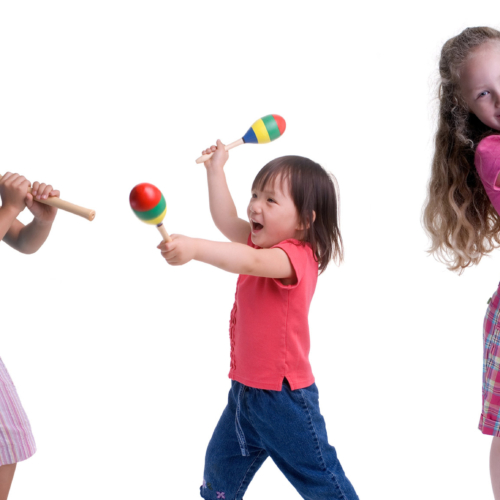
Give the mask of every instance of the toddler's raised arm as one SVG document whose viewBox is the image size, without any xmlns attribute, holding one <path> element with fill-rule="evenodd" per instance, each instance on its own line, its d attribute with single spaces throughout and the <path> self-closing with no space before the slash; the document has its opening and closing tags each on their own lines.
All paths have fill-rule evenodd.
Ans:
<svg viewBox="0 0 500 500">
<path fill-rule="evenodd" d="M 228 187 L 225 175 L 223 168 L 229 156 L 221 141 L 217 140 L 217 146 L 213 146 L 203 151 L 203 154 L 214 153 L 212 157 L 205 162 L 209 192 L 209 199 L 211 215 L 216 226 L 230 241 L 242 243 L 246 244 L 250 233 L 250 223 L 238 217 L 236 208 Z"/>
</svg>

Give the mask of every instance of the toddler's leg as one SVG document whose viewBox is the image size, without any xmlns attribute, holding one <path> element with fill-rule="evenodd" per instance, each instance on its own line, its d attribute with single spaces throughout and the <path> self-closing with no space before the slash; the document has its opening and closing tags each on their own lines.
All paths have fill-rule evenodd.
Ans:
<svg viewBox="0 0 500 500">
<path fill-rule="evenodd" d="M 490 473 L 493 491 L 495 500 L 500 500 L 500 437 L 493 437 L 491 449 L 490 454 Z"/>
<path fill-rule="evenodd" d="M 201 496 L 206 499 L 241 500 L 250 482 L 269 454 L 260 446 L 260 440 L 246 418 L 241 413 L 241 405 L 246 387 L 236 382 L 232 382 L 232 388 L 229 394 L 228 403 L 217 425 L 207 449 L 203 481 L 200 491 Z"/>
<path fill-rule="evenodd" d="M 276 464 L 305 500 L 359 500 L 353 487 L 345 475 L 333 446 L 329 445 L 324 420 L 319 411 L 318 391 L 315 384 L 303 389 L 292 391 L 286 382 L 281 391 L 255 391 L 249 388 L 248 397 L 248 410 L 249 418 L 262 439 L 263 445 Z"/>
<path fill-rule="evenodd" d="M 10 464 L 0 466 L 0 500 L 7 500 L 14 474 L 16 467 L 16 463 Z"/>
</svg>

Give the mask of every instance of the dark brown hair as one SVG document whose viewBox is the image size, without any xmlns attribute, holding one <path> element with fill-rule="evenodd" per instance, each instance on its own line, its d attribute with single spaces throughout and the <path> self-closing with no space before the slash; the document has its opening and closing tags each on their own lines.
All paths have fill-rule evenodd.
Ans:
<svg viewBox="0 0 500 500">
<path fill-rule="evenodd" d="M 305 229 L 303 240 L 311 245 L 315 258 L 319 264 L 320 275 L 325 269 L 332 258 L 339 263 L 343 260 L 343 245 L 339 227 L 339 214 L 338 189 L 335 177 L 327 172 L 318 164 L 307 158 L 299 156 L 284 156 L 273 160 L 264 166 L 257 175 L 251 188 L 262 190 L 268 185 L 272 185 L 278 177 L 281 183 L 288 182 L 290 193 L 298 213 L 300 222 Z"/>
<path fill-rule="evenodd" d="M 447 264 L 450 270 L 461 272 L 467 267 L 478 263 L 484 255 L 500 245 L 500 218 L 490 202 L 474 164 L 474 157 L 476 146 L 482 138 L 498 132 L 484 125 L 469 109 L 461 93 L 460 74 L 464 64 L 475 49 L 485 43 L 500 42 L 500 31 L 487 27 L 466 28 L 458 35 L 448 40 L 442 48 L 439 66 L 440 75 L 439 96 L 439 119 L 435 142 L 435 149 L 427 199 L 423 217 L 423 223 L 432 240 L 430 251 Z"/>
</svg>

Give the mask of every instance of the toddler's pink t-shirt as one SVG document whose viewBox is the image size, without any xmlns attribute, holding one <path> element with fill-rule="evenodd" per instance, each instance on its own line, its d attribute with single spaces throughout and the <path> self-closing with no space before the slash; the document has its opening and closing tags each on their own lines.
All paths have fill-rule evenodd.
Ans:
<svg viewBox="0 0 500 500">
<path fill-rule="evenodd" d="M 495 185 L 497 177 L 500 172 L 500 135 L 491 135 L 480 141 L 476 149 L 475 156 L 475 166 L 485 188 L 487 194 L 495 210 L 500 214 L 500 187 Z"/>
<path fill-rule="evenodd" d="M 288 239 L 272 247 L 282 249 L 287 255 L 296 273 L 297 281 L 294 285 L 283 285 L 279 279 L 240 275 L 238 279 L 235 300 L 230 321 L 231 361 L 230 378 L 250 387 L 277 391 L 281 390 L 283 379 L 287 379 L 292 390 L 303 388 L 312 384 L 314 379 L 308 357 L 310 348 L 308 318 L 309 308 L 316 286 L 318 274 L 318 264 L 315 260 L 311 247 L 294 239 Z M 250 237 L 248 244 L 254 248 L 259 248 L 252 244 Z"/>
</svg>

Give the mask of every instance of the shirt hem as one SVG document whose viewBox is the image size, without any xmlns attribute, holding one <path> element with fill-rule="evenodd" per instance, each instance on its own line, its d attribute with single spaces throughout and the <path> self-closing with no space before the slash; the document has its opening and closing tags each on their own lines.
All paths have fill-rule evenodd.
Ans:
<svg viewBox="0 0 500 500">
<path fill-rule="evenodd" d="M 265 383 L 255 382 L 251 380 L 229 373 L 228 377 L 231 379 L 249 387 L 265 390 L 281 391 L 283 382 L 286 377 L 290 385 L 291 390 L 295 390 L 302 389 L 311 385 L 315 382 L 314 375 L 303 381 L 297 381 L 289 378 L 289 376 L 284 375 L 279 383 Z"/>
</svg>

